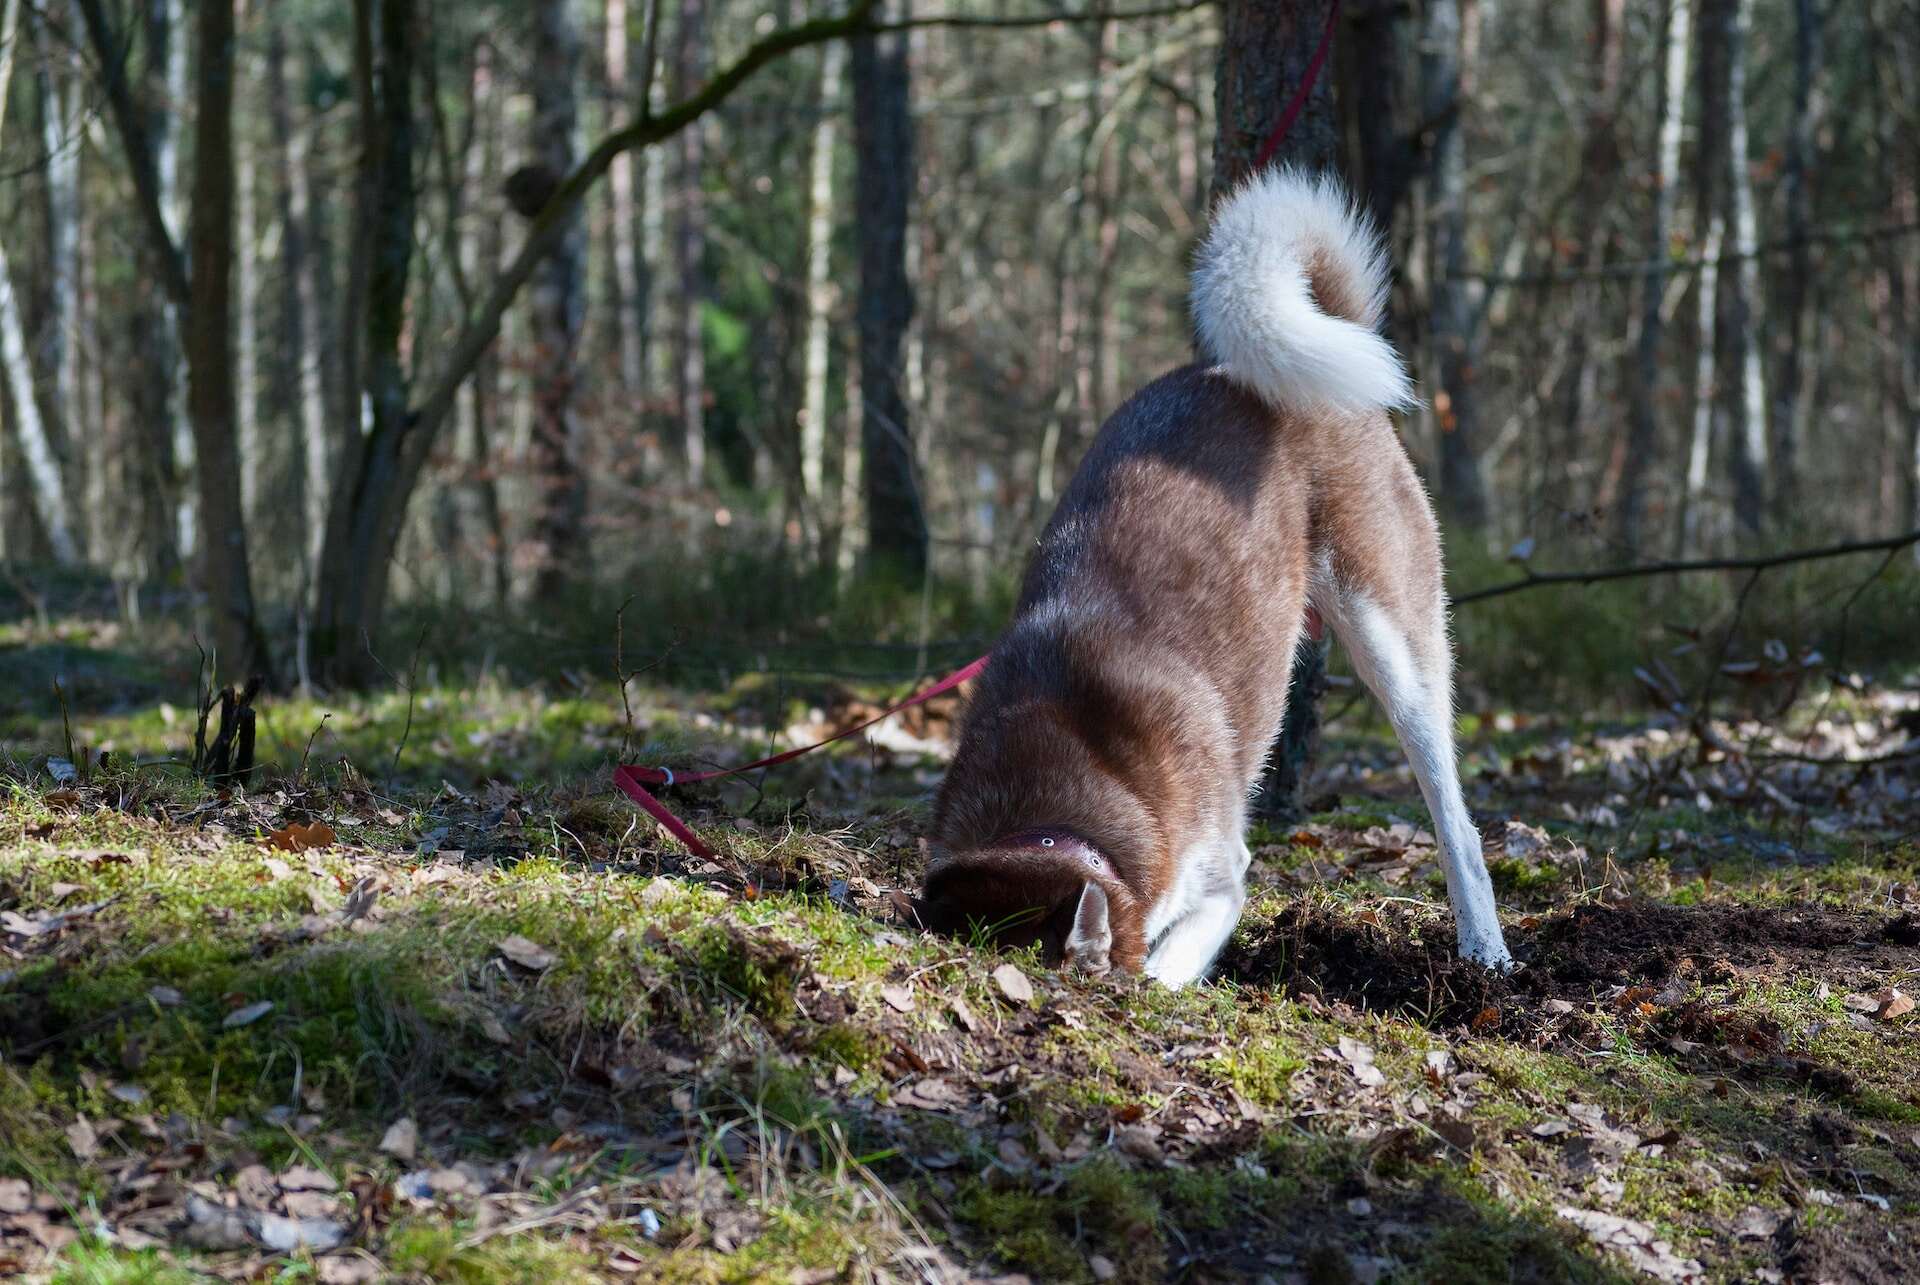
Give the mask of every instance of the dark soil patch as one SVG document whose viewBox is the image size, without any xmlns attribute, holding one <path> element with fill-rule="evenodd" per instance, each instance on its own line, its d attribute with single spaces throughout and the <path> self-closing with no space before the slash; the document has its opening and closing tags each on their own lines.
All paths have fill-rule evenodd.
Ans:
<svg viewBox="0 0 1920 1285">
<path fill-rule="evenodd" d="M 1850 1218 L 1843 1223 L 1825 1223 L 1808 1229 L 1789 1222 L 1775 1237 L 1781 1267 L 1788 1282 L 1819 1282 L 1823 1285 L 1879 1285 L 1883 1282 L 1920 1280 L 1920 1241 L 1915 1241 L 1911 1226 L 1891 1216 Z"/>
<path fill-rule="evenodd" d="M 1248 984 L 1272 986 L 1376 1011 L 1396 1011 L 1433 1023 L 1516 1033 L 1547 1018 L 1578 1018 L 1578 1010 L 1641 988 L 1660 988 L 1687 976 L 1709 983 L 1811 976 L 1849 987 L 1863 976 L 1915 967 L 1914 952 L 1901 944 L 1906 921 L 1813 907 L 1679 906 L 1634 901 L 1619 905 L 1584 904 L 1517 925 L 1508 939 L 1523 968 L 1505 979 L 1455 957 L 1450 923 L 1392 907 L 1347 914 L 1303 903 L 1290 907 L 1265 926 L 1240 934 L 1222 958 L 1221 975 Z"/>
</svg>

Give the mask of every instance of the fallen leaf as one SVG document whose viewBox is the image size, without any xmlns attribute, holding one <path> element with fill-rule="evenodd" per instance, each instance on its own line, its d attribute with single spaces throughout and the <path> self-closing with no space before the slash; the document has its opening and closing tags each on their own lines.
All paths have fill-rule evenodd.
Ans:
<svg viewBox="0 0 1920 1285">
<path fill-rule="evenodd" d="M 412 1117 L 401 1117 L 390 1125 L 382 1136 L 378 1149 L 403 1161 L 414 1160 L 418 1145 L 418 1129 Z"/>
<path fill-rule="evenodd" d="M 556 962 L 555 955 L 524 937 L 516 934 L 508 937 L 497 944 L 497 948 L 502 955 L 516 964 L 531 971 L 544 971 Z"/>
<path fill-rule="evenodd" d="M 97 1132 L 84 1115 L 66 1128 L 65 1135 L 77 1159 L 86 1160 L 94 1158 L 99 1152 L 99 1138 Z"/>
<path fill-rule="evenodd" d="M 1349 1036 L 1340 1036 L 1337 1051 L 1340 1059 L 1346 1063 L 1358 1081 L 1366 1087 L 1380 1087 L 1386 1083 L 1386 1077 L 1374 1063 L 1375 1053 L 1371 1047 Z"/>
<path fill-rule="evenodd" d="M 992 977 L 1005 998 L 1016 1005 L 1031 1003 L 1034 993 L 1031 982 L 1019 968 L 1011 964 L 1004 964 L 994 970 Z"/>
<path fill-rule="evenodd" d="M 1478 1012 L 1470 1022 L 1470 1029 L 1476 1033 L 1483 1033 L 1498 1027 L 1502 1019 L 1502 1012 L 1497 1006 L 1489 1005 Z"/>
<path fill-rule="evenodd" d="M 1530 1131 L 1533 1136 L 1541 1138 L 1551 1138 L 1570 1132 L 1573 1128 L 1568 1122 L 1561 1120 L 1548 1120 L 1535 1125 Z"/>
<path fill-rule="evenodd" d="M 294 822 L 282 829 L 271 831 L 268 836 L 268 843 L 274 848 L 295 853 L 331 846 L 337 841 L 337 835 L 331 826 L 320 820 L 305 824 Z"/>
<path fill-rule="evenodd" d="M 1645 1223 L 1604 1212 L 1563 1206 L 1556 1209 L 1559 1216 L 1581 1227 L 1596 1244 L 1620 1253 L 1636 1270 L 1660 1280 L 1675 1282 L 1692 1282 L 1704 1278 L 1704 1268 L 1698 1261 L 1679 1256 L 1668 1241 L 1659 1238 L 1655 1229 Z"/>
<path fill-rule="evenodd" d="M 1904 1016 L 1915 1009 L 1915 1001 L 1897 988 L 1888 987 L 1877 993 L 1874 997 L 1877 1002 L 1875 1015 L 1882 1020 L 1890 1020 Z"/>
<path fill-rule="evenodd" d="M 1098 1282 L 1107 1282 L 1116 1279 L 1118 1272 L 1117 1266 L 1110 1259 L 1098 1254 L 1089 1255 L 1087 1262 L 1089 1270 Z"/>
<path fill-rule="evenodd" d="M 279 1184 L 284 1191 L 317 1191 L 330 1192 L 338 1190 L 338 1183 L 332 1176 L 321 1170 L 307 1166 L 293 1166 L 278 1177 Z"/>
<path fill-rule="evenodd" d="M 915 1004 L 913 992 L 910 987 L 902 985 L 884 986 L 880 992 L 883 999 L 889 1006 L 902 1013 L 912 1012 Z"/>
<path fill-rule="evenodd" d="M 9 1214 L 25 1212 L 32 1206 L 32 1194 L 30 1186 L 24 1179 L 14 1178 L 0 1178 L 0 1214 Z"/>
<path fill-rule="evenodd" d="M 320 1218 L 291 1218 L 271 1213 L 258 1214 L 256 1233 L 260 1242 L 269 1249 L 285 1253 L 306 1249 L 323 1252 L 344 1243 L 347 1234 L 345 1228 L 328 1220 Z"/>
<path fill-rule="evenodd" d="M 969 1033 L 977 1033 L 980 1028 L 979 1020 L 963 1000 L 956 997 L 951 1001 L 949 1006 L 957 1023 L 961 1028 Z"/>
<path fill-rule="evenodd" d="M 245 1006 L 230 1012 L 222 1023 L 223 1029 L 236 1029 L 252 1024 L 267 1015 L 275 1007 L 274 1002 L 262 1000 Z"/>
</svg>

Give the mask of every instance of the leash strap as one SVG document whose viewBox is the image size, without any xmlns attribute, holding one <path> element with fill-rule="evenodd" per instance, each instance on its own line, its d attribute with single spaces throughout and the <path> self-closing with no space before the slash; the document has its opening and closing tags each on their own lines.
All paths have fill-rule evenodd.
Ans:
<svg viewBox="0 0 1920 1285">
<path fill-rule="evenodd" d="M 1320 40 L 1305 71 L 1301 83 L 1283 110 L 1274 128 L 1265 141 L 1254 163 L 1254 172 L 1264 169 L 1272 159 L 1302 111 L 1324 67 L 1331 49 L 1341 7 L 1340 0 L 1332 0 Z"/>
<path fill-rule="evenodd" d="M 905 700 L 864 721 L 817 742 L 736 767 L 680 774 L 668 768 L 628 764 L 616 765 L 613 775 L 614 783 L 694 855 L 711 860 L 716 854 L 647 787 L 661 788 L 725 778 L 784 763 L 854 735 L 902 711 L 918 705 L 954 689 L 978 676 L 986 667 L 989 658 L 984 655 Z"/>
</svg>

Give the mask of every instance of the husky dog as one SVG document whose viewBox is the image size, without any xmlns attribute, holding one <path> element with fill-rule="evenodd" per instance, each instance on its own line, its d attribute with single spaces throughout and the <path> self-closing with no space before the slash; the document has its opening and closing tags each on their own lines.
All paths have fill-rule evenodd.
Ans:
<svg viewBox="0 0 1920 1285">
<path fill-rule="evenodd" d="M 1463 803 L 1453 737 L 1450 648 L 1437 521 L 1387 412 L 1412 401 L 1408 375 L 1378 327 L 1389 282 L 1380 240 L 1334 181 L 1281 170 L 1253 179 L 1220 205 L 1192 276 L 1192 305 L 1206 361 L 1173 371 L 1138 392 L 1103 425 L 1037 545 L 1012 621 L 971 697 L 957 753 L 936 801 L 923 913 L 942 932 L 980 925 L 1088 971 L 1137 970 L 1177 987 L 1203 976 L 1232 932 L 1244 906 L 1248 801 L 1283 719 L 1292 657 L 1310 610 L 1327 622 L 1390 717 L 1436 823 L 1461 954 L 1496 969 L 1510 966 L 1478 835 Z"/>
</svg>

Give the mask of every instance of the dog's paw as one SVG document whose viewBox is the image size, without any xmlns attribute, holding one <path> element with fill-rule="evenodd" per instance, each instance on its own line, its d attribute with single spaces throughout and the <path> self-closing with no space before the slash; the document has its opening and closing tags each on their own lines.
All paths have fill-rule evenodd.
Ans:
<svg viewBox="0 0 1920 1285">
<path fill-rule="evenodd" d="M 1469 941 L 1463 937 L 1459 945 L 1459 956 L 1474 961 L 1501 975 L 1510 974 L 1518 967 L 1500 936 Z"/>
</svg>

